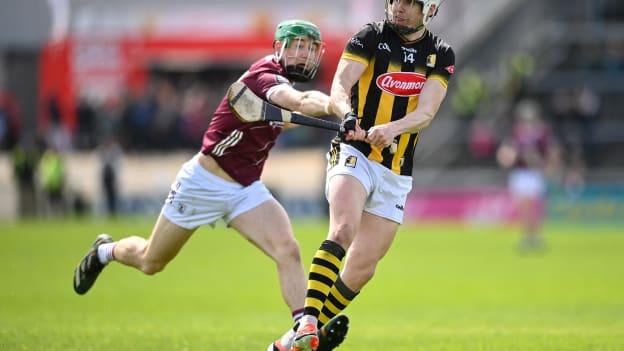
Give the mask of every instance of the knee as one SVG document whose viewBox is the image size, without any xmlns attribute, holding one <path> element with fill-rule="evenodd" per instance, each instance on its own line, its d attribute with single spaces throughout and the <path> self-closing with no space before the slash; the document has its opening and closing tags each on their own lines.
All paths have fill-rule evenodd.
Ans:
<svg viewBox="0 0 624 351">
<path fill-rule="evenodd" d="M 349 247 L 356 233 L 356 228 L 355 224 L 349 223 L 341 223 L 336 226 L 332 230 L 329 234 L 329 239 L 337 243 L 345 249 Z"/>
<path fill-rule="evenodd" d="M 163 271 L 166 266 L 166 263 L 161 262 L 157 261 L 144 261 L 141 266 L 140 269 L 143 273 L 150 276 L 160 272 Z"/>
<path fill-rule="evenodd" d="M 280 262 L 289 262 L 289 263 L 301 261 L 300 250 L 298 242 L 291 235 L 288 239 L 279 241 L 275 245 L 274 253 L 272 256 L 275 261 Z"/>
</svg>

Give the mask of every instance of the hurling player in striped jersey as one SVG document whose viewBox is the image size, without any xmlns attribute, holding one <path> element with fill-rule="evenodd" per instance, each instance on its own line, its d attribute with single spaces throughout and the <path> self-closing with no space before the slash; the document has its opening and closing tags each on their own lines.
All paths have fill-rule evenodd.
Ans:
<svg viewBox="0 0 624 351">
<path fill-rule="evenodd" d="M 326 182 L 326 191 L 330 213 L 329 234 L 314 256 L 310 269 L 304 314 L 301 319 L 291 351 L 319 351 L 318 325 L 338 314 L 352 302 L 373 276 L 377 265 L 390 248 L 403 218 L 406 198 L 412 186 L 413 155 L 421 132 L 431 123 L 445 97 L 449 81 L 454 72 L 454 53 L 450 46 L 428 30 L 427 25 L 438 11 L 440 0 L 386 0 L 386 20 L 367 24 L 348 40 L 335 74 L 331 91 L 331 109 L 337 116 L 343 116 L 343 129 L 347 131 L 347 140 L 334 140 L 331 147 Z"/>
</svg>

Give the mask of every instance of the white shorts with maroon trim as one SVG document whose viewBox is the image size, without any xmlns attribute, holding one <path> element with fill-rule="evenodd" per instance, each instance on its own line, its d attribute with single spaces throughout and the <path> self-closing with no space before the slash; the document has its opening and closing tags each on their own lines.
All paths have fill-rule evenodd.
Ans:
<svg viewBox="0 0 624 351">
<path fill-rule="evenodd" d="M 181 227 L 188 229 L 193 229 L 206 224 L 213 224 L 221 218 L 227 224 L 239 215 L 252 209 L 273 198 L 266 186 L 259 180 L 246 187 L 239 184 L 227 181 L 213 174 L 201 166 L 198 161 L 197 155 L 183 165 L 176 177 L 161 212 L 168 220 Z"/>
</svg>

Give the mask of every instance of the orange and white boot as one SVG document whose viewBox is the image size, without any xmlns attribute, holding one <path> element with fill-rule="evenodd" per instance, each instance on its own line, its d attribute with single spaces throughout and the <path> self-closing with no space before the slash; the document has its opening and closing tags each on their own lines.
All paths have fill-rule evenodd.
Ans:
<svg viewBox="0 0 624 351">
<path fill-rule="evenodd" d="M 311 318 L 310 320 L 305 321 L 301 321 L 299 328 L 298 328 L 292 345 L 290 351 L 316 351 L 319 345 L 319 338 L 317 334 L 317 322 L 315 318 Z"/>
</svg>

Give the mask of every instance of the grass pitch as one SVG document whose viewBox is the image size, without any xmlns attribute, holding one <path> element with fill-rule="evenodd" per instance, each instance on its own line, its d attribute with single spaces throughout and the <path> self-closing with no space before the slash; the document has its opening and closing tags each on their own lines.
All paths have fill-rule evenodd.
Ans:
<svg viewBox="0 0 624 351">
<path fill-rule="evenodd" d="M 472 227 L 441 225 L 404 225 L 393 247 L 378 268 L 376 276 L 346 312 L 351 317 L 351 330 L 340 350 L 408 350 L 439 351 L 624 350 L 624 232 L 619 228 L 596 228 L 553 224 L 546 227 L 549 250 L 543 254 L 521 255 L 516 250 L 517 237 L 513 228 Z M 281 299 L 273 263 L 233 231 L 221 227 L 200 229 L 165 271 L 152 278 L 117 264 L 111 264 L 86 296 L 77 296 L 71 288 L 72 270 L 98 233 L 107 232 L 117 238 L 131 234 L 148 235 L 152 222 L 127 219 L 112 222 L 86 221 L 55 221 L 0 225 L 0 350 L 133 350 L 266 350 L 267 345 L 290 325 L 288 311 Z M 306 269 L 314 252 L 325 236 L 327 225 L 322 221 L 295 224 L 295 230 L 301 245 Z"/>
</svg>

